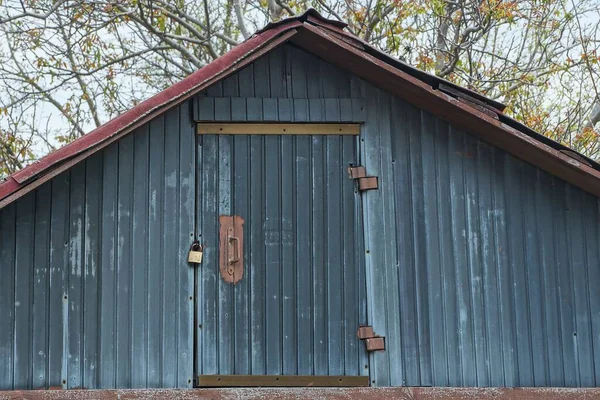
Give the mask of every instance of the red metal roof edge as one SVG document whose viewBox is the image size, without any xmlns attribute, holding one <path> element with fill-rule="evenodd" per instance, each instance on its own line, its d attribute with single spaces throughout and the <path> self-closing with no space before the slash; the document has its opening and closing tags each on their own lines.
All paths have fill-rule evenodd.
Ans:
<svg viewBox="0 0 600 400">
<path fill-rule="evenodd" d="M 15 192 L 27 184 L 27 182 L 67 160 L 82 152 L 90 149 L 117 134 L 137 121 L 156 112 L 162 112 L 165 107 L 181 98 L 203 83 L 236 64 L 277 36 L 302 24 L 295 19 L 291 19 L 269 30 L 258 33 L 199 70 L 161 92 L 146 100 L 80 138 L 50 153 L 39 160 L 7 177 L 4 182 L 0 182 L 0 200 Z"/>
<path fill-rule="evenodd" d="M 432 89 L 441 82 L 448 82 L 417 69 L 382 52 L 349 32 L 344 31 L 345 23 L 326 19 L 313 9 L 309 9 L 304 14 L 269 24 L 250 38 L 214 61 L 186 78 L 129 110 L 98 128 L 69 144 L 49 154 L 33 164 L 13 174 L 0 183 L 0 201 L 23 188 L 35 178 L 42 176 L 44 172 L 52 171 L 65 162 L 86 151 L 91 152 L 96 147 L 145 118 L 150 118 L 163 112 L 169 107 L 191 96 L 193 91 L 204 83 L 226 71 L 283 33 L 306 24 L 306 28 L 313 27 L 332 31 L 364 44 L 366 53 L 410 75 L 426 84 L 432 85 Z M 552 141 L 548 138 L 540 139 L 539 134 L 519 125 L 517 129 L 534 140 L 543 143 L 552 142 L 556 146 L 573 151 L 569 148 Z M 451 84 L 468 94 L 475 93 L 467 89 Z M 510 119 L 499 111 L 498 115 L 505 119 Z M 483 95 L 477 94 L 477 98 L 486 99 Z M 16 196 L 6 204 L 13 201 L 20 196 Z M 598 164 L 592 160 L 598 171 Z"/>
</svg>

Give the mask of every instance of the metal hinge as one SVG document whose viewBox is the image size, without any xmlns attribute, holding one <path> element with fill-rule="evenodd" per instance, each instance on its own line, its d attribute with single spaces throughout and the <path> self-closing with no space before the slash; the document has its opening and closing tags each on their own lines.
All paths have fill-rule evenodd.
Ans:
<svg viewBox="0 0 600 400">
<path fill-rule="evenodd" d="M 362 166 L 352 166 L 348 168 L 348 173 L 351 179 L 357 180 L 358 184 L 358 190 L 361 191 L 376 189 L 378 189 L 378 177 L 374 176 L 367 176 L 365 168 Z"/>
<path fill-rule="evenodd" d="M 359 326 L 357 334 L 358 338 L 365 341 L 366 350 L 369 352 L 383 350 L 385 350 L 385 338 L 375 334 L 374 329 L 370 326 Z"/>
</svg>

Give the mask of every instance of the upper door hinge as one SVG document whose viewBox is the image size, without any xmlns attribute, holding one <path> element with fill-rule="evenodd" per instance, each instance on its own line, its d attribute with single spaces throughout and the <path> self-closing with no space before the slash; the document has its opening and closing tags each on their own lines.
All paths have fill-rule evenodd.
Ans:
<svg viewBox="0 0 600 400">
<path fill-rule="evenodd" d="M 358 190 L 361 191 L 376 189 L 378 189 L 378 177 L 374 176 L 367 176 L 365 168 L 362 166 L 351 166 L 348 168 L 348 172 L 351 179 L 357 180 L 358 184 Z"/>
</svg>

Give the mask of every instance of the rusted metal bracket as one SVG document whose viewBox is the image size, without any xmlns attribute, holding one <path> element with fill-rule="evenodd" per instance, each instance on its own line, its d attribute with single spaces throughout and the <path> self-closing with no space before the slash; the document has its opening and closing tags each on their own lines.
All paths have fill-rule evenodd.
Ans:
<svg viewBox="0 0 600 400">
<path fill-rule="evenodd" d="M 359 191 L 363 191 L 375 189 L 378 189 L 378 177 L 374 176 L 367 176 L 365 168 L 362 166 L 350 166 L 348 170 L 349 177 L 357 181 Z"/>
<path fill-rule="evenodd" d="M 375 334 L 374 329 L 370 326 L 359 326 L 357 334 L 358 338 L 365 341 L 366 350 L 369 352 L 383 350 L 385 350 L 385 338 Z"/>
<path fill-rule="evenodd" d="M 235 284 L 241 280 L 243 276 L 243 229 L 244 219 L 239 216 L 227 216 L 223 215 L 219 217 L 220 227 L 219 267 L 222 278 L 225 282 Z"/>
</svg>

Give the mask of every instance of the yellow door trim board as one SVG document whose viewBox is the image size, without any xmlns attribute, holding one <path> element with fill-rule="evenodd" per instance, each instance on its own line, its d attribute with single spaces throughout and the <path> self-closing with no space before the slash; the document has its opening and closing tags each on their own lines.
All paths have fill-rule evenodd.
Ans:
<svg viewBox="0 0 600 400">
<path fill-rule="evenodd" d="M 284 135 L 288 134 L 295 135 L 358 135 L 360 132 L 360 124 L 352 123 L 275 123 L 214 123 L 197 123 L 197 134 L 248 134 L 271 135 Z"/>
</svg>

